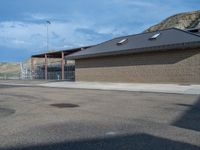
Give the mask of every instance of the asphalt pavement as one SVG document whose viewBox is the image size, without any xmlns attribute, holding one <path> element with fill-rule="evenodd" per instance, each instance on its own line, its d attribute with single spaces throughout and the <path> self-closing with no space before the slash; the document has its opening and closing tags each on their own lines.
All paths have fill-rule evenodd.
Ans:
<svg viewBox="0 0 200 150">
<path fill-rule="evenodd" d="M 135 149 L 144 150 L 149 149 L 182 150 L 186 149 L 196 150 L 200 149 L 200 94 L 181 94 L 137 92 L 128 91 L 98 90 L 55 88 L 31 86 L 3 85 L 0 84 L 0 150 L 45 150 L 76 149 L 81 150 L 85 149 L 89 150 L 93 149 L 104 150 L 122 150 Z"/>
</svg>

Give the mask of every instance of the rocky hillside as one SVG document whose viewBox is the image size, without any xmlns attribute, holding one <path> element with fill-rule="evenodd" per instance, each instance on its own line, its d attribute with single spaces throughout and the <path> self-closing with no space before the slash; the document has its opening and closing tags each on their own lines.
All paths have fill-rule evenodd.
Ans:
<svg viewBox="0 0 200 150">
<path fill-rule="evenodd" d="M 194 28 L 200 27 L 200 10 L 197 11 L 189 12 L 177 14 L 169 17 L 157 24 L 151 27 L 144 31 L 147 32 L 151 32 L 163 29 L 174 27 L 181 29 L 185 29 Z"/>
<path fill-rule="evenodd" d="M 3 78 L 7 78 L 12 77 L 16 78 L 20 76 L 20 64 L 18 63 L 0 63 L 0 79 Z"/>
</svg>

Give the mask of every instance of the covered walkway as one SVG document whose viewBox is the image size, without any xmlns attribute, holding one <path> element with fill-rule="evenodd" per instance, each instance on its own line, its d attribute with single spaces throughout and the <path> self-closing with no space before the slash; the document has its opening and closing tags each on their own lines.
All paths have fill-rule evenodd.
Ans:
<svg viewBox="0 0 200 150">
<path fill-rule="evenodd" d="M 58 62 L 60 65 L 59 69 L 61 70 L 61 79 L 64 80 L 66 79 L 65 72 L 65 66 L 67 63 L 65 60 L 65 56 L 66 56 L 73 53 L 83 50 L 87 48 L 89 48 L 89 46 L 85 47 L 82 47 L 70 49 L 65 50 L 61 50 L 53 52 L 48 52 L 35 55 L 32 55 L 31 58 L 31 65 L 32 79 L 36 79 L 36 59 L 40 59 L 43 60 L 43 63 L 41 67 L 42 69 L 44 66 L 44 79 L 46 80 L 50 79 L 48 77 L 48 69 L 49 61 L 47 60 L 52 59 L 56 59 L 60 60 Z M 75 65 L 74 62 L 73 65 Z M 71 68 L 71 65 L 70 66 Z"/>
</svg>

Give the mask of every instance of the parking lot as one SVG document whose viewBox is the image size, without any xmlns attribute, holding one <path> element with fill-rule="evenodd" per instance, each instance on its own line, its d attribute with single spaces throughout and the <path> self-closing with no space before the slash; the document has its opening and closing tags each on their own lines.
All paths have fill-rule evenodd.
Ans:
<svg viewBox="0 0 200 150">
<path fill-rule="evenodd" d="M 171 149 L 175 150 L 190 149 L 195 150 L 200 149 L 200 95 L 173 94 L 155 93 L 117 91 L 72 89 L 66 88 L 56 88 L 29 86 L 31 87 L 2 85 L 0 83 L 0 150 L 31 150 L 35 149 L 40 150 L 63 149 L 79 149 L 83 150 L 98 149 L 106 150 L 111 149 L 116 150 L 138 149 L 142 150 L 151 149 Z"/>
</svg>

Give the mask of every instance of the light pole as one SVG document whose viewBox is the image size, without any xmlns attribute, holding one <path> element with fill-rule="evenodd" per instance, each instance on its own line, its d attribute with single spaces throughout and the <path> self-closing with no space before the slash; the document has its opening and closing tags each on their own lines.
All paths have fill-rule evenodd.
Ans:
<svg viewBox="0 0 200 150">
<path fill-rule="evenodd" d="M 47 61 L 48 57 L 46 53 L 45 56 L 45 80 L 48 80 L 48 59 Z M 49 28 L 48 30 L 48 25 L 52 24 L 51 23 L 51 22 L 47 20 L 46 22 L 47 30 L 47 52 L 49 49 L 49 34 L 48 36 L 49 33 L 48 32 Z"/>
<path fill-rule="evenodd" d="M 51 22 L 47 20 L 46 22 L 47 30 L 47 52 L 49 49 L 49 30 L 48 25 L 52 24 L 51 23 Z"/>
</svg>

